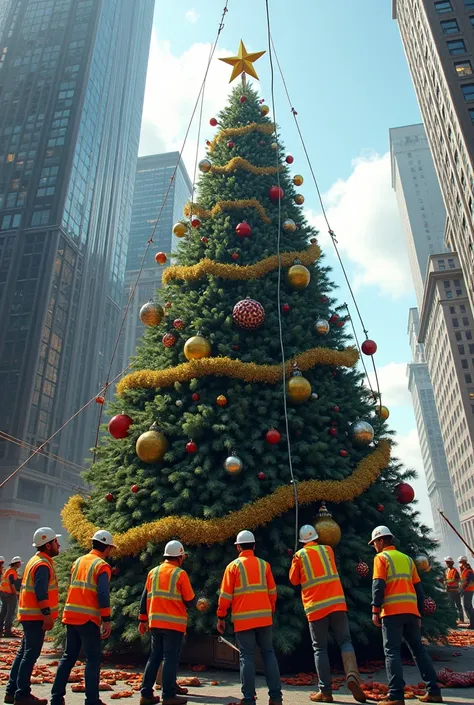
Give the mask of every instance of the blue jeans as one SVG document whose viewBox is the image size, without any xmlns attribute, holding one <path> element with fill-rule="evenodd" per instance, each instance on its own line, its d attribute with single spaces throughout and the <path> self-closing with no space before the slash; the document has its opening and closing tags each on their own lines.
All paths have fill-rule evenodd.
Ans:
<svg viewBox="0 0 474 705">
<path fill-rule="evenodd" d="M 23 636 L 21 643 L 11 669 L 8 682 L 6 688 L 6 694 L 17 699 L 28 697 L 31 692 L 31 676 L 36 662 L 40 655 L 44 641 L 45 633 L 42 628 L 44 623 L 41 619 L 36 621 L 28 621 L 22 622 Z"/>
<path fill-rule="evenodd" d="M 263 660 L 264 672 L 270 700 L 281 703 L 282 695 L 279 667 L 273 647 L 272 626 L 240 631 L 235 633 L 240 653 L 240 668 L 241 688 L 244 702 L 250 705 L 254 705 L 256 693 L 255 688 L 255 651 L 257 644 Z"/>
<path fill-rule="evenodd" d="M 389 689 L 389 699 L 396 700 L 403 700 L 405 682 L 403 676 L 403 670 L 401 654 L 401 648 L 403 640 L 406 642 L 421 675 L 426 684 L 428 693 L 432 695 L 440 695 L 440 689 L 437 683 L 437 676 L 432 662 L 421 641 L 421 631 L 419 618 L 412 614 L 397 614 L 382 618 L 382 627 L 383 641 Z"/>
<path fill-rule="evenodd" d="M 330 628 L 339 646 L 342 653 L 354 652 L 351 640 L 347 612 L 343 611 L 334 611 L 321 619 L 309 622 L 309 629 L 313 647 L 316 671 L 318 676 L 320 690 L 325 693 L 332 693 L 332 682 L 330 664 L 328 654 L 328 637 Z"/>
<path fill-rule="evenodd" d="M 18 599 L 16 594 L 5 593 L 3 591 L 0 595 L 2 605 L 0 613 L 0 634 L 4 630 L 6 635 L 11 633 L 12 627 L 16 612 Z"/>
<path fill-rule="evenodd" d="M 157 675 L 161 661 L 163 661 L 162 680 L 162 693 L 163 699 L 171 698 L 175 695 L 176 677 L 182 641 L 184 634 L 176 630 L 151 628 L 151 652 L 144 671 L 141 690 L 142 697 L 149 698 L 153 696 L 153 691 Z"/>
<path fill-rule="evenodd" d="M 82 625 L 66 625 L 66 641 L 64 653 L 60 661 L 52 688 L 51 697 L 51 705 L 61 705 L 66 692 L 66 688 L 71 671 L 79 656 L 82 647 L 84 651 L 86 660 L 85 669 L 85 705 L 96 705 L 100 702 L 99 689 L 101 658 L 101 645 L 100 628 L 91 620 Z"/>
</svg>

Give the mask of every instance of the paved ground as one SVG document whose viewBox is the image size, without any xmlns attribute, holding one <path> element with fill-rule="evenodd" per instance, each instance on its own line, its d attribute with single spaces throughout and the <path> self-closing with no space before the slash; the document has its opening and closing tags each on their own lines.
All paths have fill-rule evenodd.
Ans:
<svg viewBox="0 0 474 705">
<path fill-rule="evenodd" d="M 181 668 L 180 677 L 198 677 L 202 683 L 201 687 L 190 688 L 189 702 L 202 705 L 224 705 L 240 699 L 240 688 L 237 674 L 233 672 L 207 670 L 202 672 L 194 672 L 190 669 Z M 136 691 L 139 685 L 140 671 L 127 666 L 121 666 L 117 669 L 110 665 L 105 665 L 103 675 L 112 690 L 100 693 L 105 704 L 112 705 L 120 692 L 127 691 L 130 695 L 122 700 L 125 705 L 138 702 L 139 695 Z M 435 647 L 430 649 L 435 661 L 437 671 L 447 667 L 459 672 L 474 670 L 474 647 Z M 34 692 L 41 697 L 49 697 L 51 687 L 50 682 L 54 676 L 58 655 L 47 648 L 35 673 Z M 4 639 L 0 641 L 0 698 L 3 698 L 5 681 L 9 670 L 9 663 L 13 657 L 18 641 Z M 284 689 L 284 702 L 288 705 L 306 705 L 309 701 L 309 693 L 315 690 L 315 685 L 301 686 L 293 686 L 285 684 Z M 474 703 L 474 686 L 473 688 L 443 689 L 443 696 L 446 703 Z M 66 705 L 82 705 L 84 696 L 81 692 L 72 692 L 71 687 L 78 688 L 79 683 L 69 687 Z M 405 666 L 405 674 L 407 685 L 415 685 L 421 680 L 416 668 L 412 666 Z M 386 683 L 385 672 L 382 670 L 372 674 L 364 674 L 364 682 L 369 683 Z M 345 703 L 353 702 L 352 698 L 343 685 L 334 695 L 336 702 Z M 264 679 L 258 676 L 258 700 L 262 705 L 268 701 Z M 77 666 L 77 682 L 81 680 L 81 666 Z M 335 674 L 336 683 L 341 675 Z"/>
</svg>

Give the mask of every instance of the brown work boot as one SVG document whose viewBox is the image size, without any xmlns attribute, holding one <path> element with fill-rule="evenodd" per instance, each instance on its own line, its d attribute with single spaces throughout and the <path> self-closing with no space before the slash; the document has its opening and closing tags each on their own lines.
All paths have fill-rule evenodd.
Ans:
<svg viewBox="0 0 474 705">
<path fill-rule="evenodd" d="M 184 705 L 188 702 L 186 698 L 175 695 L 175 696 L 168 698 L 163 698 L 163 702 L 162 700 L 163 705 Z"/>
<path fill-rule="evenodd" d="M 157 705 L 160 701 L 160 696 L 154 695 L 150 697 L 147 697 L 141 696 L 140 701 L 140 705 Z"/>
<path fill-rule="evenodd" d="M 442 703 L 443 701 L 441 694 L 437 695 L 429 694 L 431 693 L 426 693 L 425 695 L 419 696 L 418 695 L 418 699 L 420 702 L 429 703 Z"/>
<path fill-rule="evenodd" d="M 313 702 L 319 702 L 330 703 L 334 702 L 333 697 L 331 693 L 325 693 L 321 691 L 317 692 L 319 693 L 311 693 L 310 696 L 310 700 Z"/>
<path fill-rule="evenodd" d="M 351 692 L 354 699 L 355 700 L 360 703 L 366 703 L 367 699 L 366 695 L 361 686 L 359 680 L 354 677 L 349 677 L 347 680 L 347 687 Z"/>
<path fill-rule="evenodd" d="M 20 699 L 14 698 L 14 705 L 48 705 L 48 700 L 46 699 L 40 698 L 30 693 L 30 695 Z"/>
<path fill-rule="evenodd" d="M 181 687 L 177 681 L 175 688 L 175 695 L 186 695 L 188 692 L 188 688 L 182 686 Z"/>
</svg>

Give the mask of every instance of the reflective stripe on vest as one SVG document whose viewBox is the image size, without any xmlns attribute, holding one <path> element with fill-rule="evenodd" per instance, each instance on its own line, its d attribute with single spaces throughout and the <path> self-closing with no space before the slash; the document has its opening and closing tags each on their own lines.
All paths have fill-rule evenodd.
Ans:
<svg viewBox="0 0 474 705">
<path fill-rule="evenodd" d="M 341 605 L 346 606 L 345 598 L 337 569 L 332 564 L 328 549 L 322 545 L 315 545 L 302 548 L 297 554 L 301 561 L 305 579 L 301 583 L 304 608 L 307 618 L 317 613 L 319 619 L 333 610 L 330 608 Z M 321 562 L 323 574 L 316 575 L 311 559 L 311 553 L 317 554 Z M 325 590 L 311 590 L 325 585 Z M 317 594 L 324 594 L 318 599 Z M 313 593 L 309 597 L 308 592 Z"/>
<path fill-rule="evenodd" d="M 53 561 L 50 557 L 43 553 L 36 553 L 28 562 L 25 568 L 19 599 L 18 614 L 19 621 L 27 621 L 42 620 L 43 616 L 35 593 L 34 582 L 34 578 L 36 570 L 40 565 L 45 565 L 49 570 L 48 601 L 52 616 L 54 620 L 58 614 L 58 587 L 56 574 Z"/>
<path fill-rule="evenodd" d="M 398 551 L 384 551 L 380 554 L 387 560 L 387 571 L 385 595 L 381 611 L 381 616 L 400 613 L 410 613 L 419 614 L 417 604 L 417 597 L 412 580 L 413 562 L 411 558 L 404 554 Z"/>
<path fill-rule="evenodd" d="M 64 624 L 81 625 L 90 620 L 100 627 L 102 616 L 110 616 L 110 610 L 101 611 L 99 604 L 97 590 L 98 578 L 104 567 L 109 571 L 109 567 L 103 558 L 92 551 L 76 560 L 72 569 L 68 592 L 62 620 Z"/>
<path fill-rule="evenodd" d="M 170 564 L 163 563 L 153 570 L 151 589 L 148 593 L 147 599 L 149 604 L 148 611 L 148 621 L 150 626 L 159 626 L 166 628 L 166 622 L 170 625 L 177 625 L 182 628 L 179 630 L 184 632 L 187 624 L 187 611 L 182 599 L 181 593 L 177 590 L 177 583 L 181 573 L 182 569 L 177 566 L 173 566 L 171 571 L 168 570 Z M 164 572 L 171 572 L 171 576 L 167 587 L 162 586 Z M 166 602 L 169 602 L 169 610 L 165 608 Z M 165 600 L 165 604 L 160 603 Z"/>
<path fill-rule="evenodd" d="M 250 583 L 244 563 L 240 558 L 236 559 L 235 564 L 239 571 L 240 587 L 234 587 L 234 596 L 247 595 L 258 593 L 263 593 L 268 594 L 269 592 L 266 582 L 266 563 L 258 557 L 254 556 L 258 566 L 258 581 L 255 583 Z M 266 609 L 256 608 L 255 610 L 241 611 L 232 613 L 233 621 L 237 621 L 252 618 L 264 618 L 272 616 L 271 608 Z"/>
<path fill-rule="evenodd" d="M 9 594 L 14 594 L 14 590 L 9 580 L 9 576 L 12 575 L 15 581 L 19 578 L 16 570 L 10 567 L 5 572 L 2 579 L 0 586 L 0 591 Z"/>
</svg>

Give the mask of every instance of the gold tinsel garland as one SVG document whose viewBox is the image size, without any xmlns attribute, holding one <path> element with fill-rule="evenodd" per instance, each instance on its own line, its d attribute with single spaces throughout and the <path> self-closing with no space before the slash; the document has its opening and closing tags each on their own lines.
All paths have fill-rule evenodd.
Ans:
<svg viewBox="0 0 474 705">
<path fill-rule="evenodd" d="M 176 536 L 187 546 L 209 545 L 222 542 L 235 536 L 242 528 L 253 529 L 266 524 L 294 507 L 294 491 L 290 485 L 282 485 L 272 493 L 220 518 L 206 520 L 187 516 L 169 516 L 150 522 L 113 536 L 117 548 L 114 555 L 118 557 L 135 556 L 147 547 L 147 543 L 162 544 Z M 300 505 L 306 505 L 321 500 L 337 503 L 351 501 L 369 488 L 388 464 L 390 459 L 390 440 L 382 439 L 373 453 L 360 461 L 352 474 L 344 480 L 309 480 L 298 483 L 298 497 Z M 62 511 L 63 524 L 69 534 L 85 548 L 90 547 L 90 538 L 97 529 L 84 515 L 83 509 L 84 499 L 80 496 L 72 496 Z"/>
<path fill-rule="evenodd" d="M 243 266 L 235 264 L 222 264 L 206 258 L 191 266 L 173 266 L 168 268 L 163 272 L 162 281 L 166 284 L 173 280 L 183 280 L 192 281 L 197 280 L 204 276 L 214 275 L 228 280 L 239 281 L 258 279 L 275 270 L 279 267 L 279 260 L 277 255 L 272 255 L 252 265 Z M 282 252 L 280 259 L 282 267 L 288 267 L 292 265 L 295 259 L 299 259 L 302 264 L 307 266 L 315 262 L 321 256 L 321 251 L 318 245 L 313 244 L 303 251 Z"/>
<path fill-rule="evenodd" d="M 233 158 L 223 166 L 212 166 L 210 170 L 211 173 L 220 174 L 224 174 L 240 169 L 251 173 L 255 175 L 272 175 L 283 169 L 282 165 L 278 167 L 273 166 L 259 167 L 254 165 L 247 160 L 239 156 Z"/>
<path fill-rule="evenodd" d="M 225 200 L 217 202 L 211 210 L 207 210 L 194 203 L 193 204 L 187 203 L 184 209 L 184 216 L 189 217 L 194 214 L 203 219 L 210 218 L 221 212 L 232 209 L 255 208 L 262 221 L 268 224 L 272 222 L 268 216 L 265 209 L 257 199 Z"/>
<path fill-rule="evenodd" d="M 209 146 L 209 152 L 213 151 L 217 143 L 222 141 L 231 137 L 237 137 L 249 134 L 254 131 L 260 132 L 264 134 L 272 134 L 275 130 L 275 125 L 272 123 L 252 123 L 242 127 L 227 128 L 220 131 Z"/>
<path fill-rule="evenodd" d="M 260 382 L 270 384 L 278 383 L 283 377 L 282 364 L 272 365 L 260 365 L 252 362 L 248 363 L 226 357 L 207 357 L 187 362 L 166 370 L 140 370 L 129 374 L 120 381 L 117 387 L 118 394 L 122 395 L 127 389 L 155 389 L 173 386 L 175 382 L 184 382 L 210 375 L 233 378 L 252 383 Z M 294 362 L 301 371 L 309 370 L 318 364 L 336 366 L 353 367 L 359 359 L 359 354 L 356 348 L 349 347 L 342 351 L 320 347 L 316 347 L 299 354 L 287 361 L 285 367 L 287 376 L 291 375 Z"/>
</svg>

